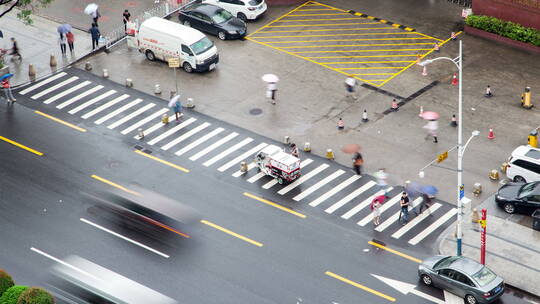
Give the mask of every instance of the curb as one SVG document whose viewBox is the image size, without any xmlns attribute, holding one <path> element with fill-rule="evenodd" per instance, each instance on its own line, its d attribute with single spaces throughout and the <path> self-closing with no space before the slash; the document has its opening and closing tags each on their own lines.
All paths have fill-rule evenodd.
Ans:
<svg viewBox="0 0 540 304">
<path fill-rule="evenodd" d="M 355 12 L 354 10 L 350 10 L 347 12 L 353 15 L 365 18 L 372 20 L 377 21 L 384 24 L 390 25 L 397 28 L 407 31 L 412 32 L 417 30 L 415 28 L 409 27 L 383 19 L 376 17 L 371 16 L 363 13 Z"/>
</svg>

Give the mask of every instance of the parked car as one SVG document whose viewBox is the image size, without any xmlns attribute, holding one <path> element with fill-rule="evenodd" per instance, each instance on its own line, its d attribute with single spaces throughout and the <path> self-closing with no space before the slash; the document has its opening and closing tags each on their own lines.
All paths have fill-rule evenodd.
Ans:
<svg viewBox="0 0 540 304">
<path fill-rule="evenodd" d="M 540 182 L 524 183 L 515 183 L 511 182 L 501 187 L 498 191 L 495 197 L 496 204 L 509 214 L 517 212 L 524 213 L 531 215 L 536 209 L 540 209 Z"/>
<path fill-rule="evenodd" d="M 210 4 L 198 3 L 187 7 L 179 12 L 179 19 L 182 24 L 215 35 L 222 40 L 239 38 L 243 38 L 247 32 L 246 23 L 238 18 L 233 16 L 230 12 L 220 7 Z"/>
<path fill-rule="evenodd" d="M 249 20 L 255 20 L 262 16 L 267 11 L 267 6 L 264 0 L 203 0 L 203 3 L 213 4 L 222 8 L 230 12 L 235 16 L 244 21 Z"/>
<path fill-rule="evenodd" d="M 505 287 L 503 279 L 487 267 L 471 259 L 461 256 L 444 256 L 438 255 L 424 260 L 419 266 L 418 273 L 421 280 L 425 285 L 438 287 L 464 298 L 467 304 L 475 304 L 479 303 L 484 304 L 491 303 L 497 300 L 504 292 Z"/>
<path fill-rule="evenodd" d="M 516 148 L 512 153 L 507 162 L 508 164 L 506 168 L 506 174 L 509 179 L 515 182 L 522 182 L 524 183 L 529 182 L 540 181 L 540 149 L 534 148 L 530 146 L 523 145 Z"/>
</svg>

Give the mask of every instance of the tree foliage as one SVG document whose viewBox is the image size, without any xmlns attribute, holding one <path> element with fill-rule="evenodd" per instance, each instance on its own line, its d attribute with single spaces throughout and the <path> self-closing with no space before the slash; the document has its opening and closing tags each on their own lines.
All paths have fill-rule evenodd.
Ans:
<svg viewBox="0 0 540 304">
<path fill-rule="evenodd" d="M 7 14 L 15 8 L 18 8 L 17 17 L 25 23 L 28 24 L 32 24 L 33 20 L 31 19 L 31 15 L 36 12 L 37 9 L 44 7 L 51 3 L 54 0 L 0 0 L 0 18 Z"/>
<path fill-rule="evenodd" d="M 466 25 L 479 29 L 515 40 L 531 44 L 536 46 L 540 46 L 540 31 L 533 28 L 528 28 L 516 23 L 495 18 L 495 17 L 479 15 L 469 15 L 466 20 Z"/>
<path fill-rule="evenodd" d="M 18 285 L 14 285 L 4 292 L 0 298 L 0 304 L 17 304 L 18 299 L 23 292 L 29 288 L 26 286 Z"/>
<path fill-rule="evenodd" d="M 8 289 L 14 285 L 14 282 L 12 278 L 8 273 L 1 269 L 0 270 L 0 296 Z"/>
<path fill-rule="evenodd" d="M 17 304 L 55 304 L 55 300 L 51 294 L 42 288 L 38 287 L 32 287 L 27 289 L 20 295 L 18 299 Z"/>
</svg>

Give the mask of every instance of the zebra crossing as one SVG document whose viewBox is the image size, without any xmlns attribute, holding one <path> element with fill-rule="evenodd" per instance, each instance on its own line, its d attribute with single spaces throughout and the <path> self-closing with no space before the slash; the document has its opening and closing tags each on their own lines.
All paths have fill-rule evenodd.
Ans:
<svg viewBox="0 0 540 304">
<path fill-rule="evenodd" d="M 452 223 L 457 210 L 451 205 L 441 202 L 433 203 L 426 212 L 416 216 L 410 215 L 410 221 L 403 226 L 399 221 L 399 202 L 401 195 L 401 187 L 389 187 L 383 190 L 375 183 L 372 177 L 356 175 L 349 169 L 316 156 L 307 154 L 301 156 L 302 177 L 287 185 L 280 185 L 273 179 L 256 170 L 255 164 L 250 161 L 258 151 L 271 144 L 277 144 L 271 140 L 194 112 L 188 112 L 178 123 L 164 102 L 156 98 L 122 86 L 74 68 L 70 68 L 16 92 L 37 106 L 65 113 L 74 123 L 90 123 L 95 126 L 101 126 L 125 136 L 142 141 L 147 145 L 163 151 L 169 151 L 182 161 L 189 161 L 244 182 L 246 186 L 254 188 L 277 201 L 295 203 L 300 208 L 321 208 L 327 215 L 345 223 L 354 223 L 358 229 L 371 229 L 372 214 L 369 206 L 375 197 L 387 191 L 389 198 L 380 208 L 382 223 L 373 230 L 384 238 L 413 245 L 427 242 Z M 237 169 L 241 161 L 249 161 L 247 173 Z M 410 211 L 421 204 L 421 197 L 411 201 Z M 167 124 L 161 122 L 162 115 L 168 115 L 171 122 Z M 144 138 L 139 138 L 138 129 L 143 129 Z"/>
</svg>

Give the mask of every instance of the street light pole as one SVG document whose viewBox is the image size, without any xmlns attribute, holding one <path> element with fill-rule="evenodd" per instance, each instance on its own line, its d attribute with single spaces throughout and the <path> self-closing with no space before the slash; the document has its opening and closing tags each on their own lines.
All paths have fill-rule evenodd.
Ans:
<svg viewBox="0 0 540 304">
<path fill-rule="evenodd" d="M 456 233 L 457 245 L 457 256 L 462 256 L 462 216 L 463 210 L 461 194 L 460 188 L 462 184 L 462 160 L 463 156 L 462 135 L 463 130 L 462 117 L 462 102 L 463 104 L 462 87 L 463 76 L 462 69 L 462 40 L 459 40 L 459 59 L 458 63 L 459 75 L 458 83 L 459 81 L 458 104 L 458 145 L 457 174 L 457 210 L 458 208 L 457 217 L 457 229 Z"/>
</svg>

